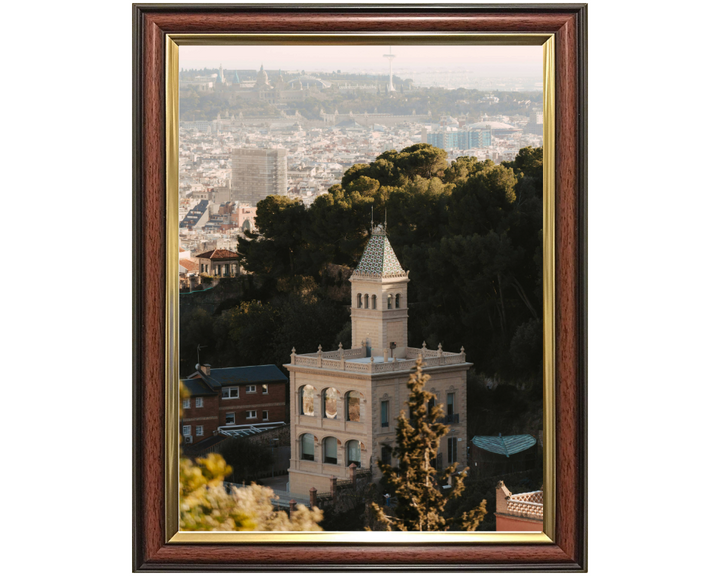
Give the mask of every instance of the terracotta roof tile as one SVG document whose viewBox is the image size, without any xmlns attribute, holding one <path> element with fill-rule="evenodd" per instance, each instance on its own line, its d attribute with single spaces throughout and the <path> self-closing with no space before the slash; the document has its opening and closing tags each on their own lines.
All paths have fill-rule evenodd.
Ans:
<svg viewBox="0 0 720 576">
<path fill-rule="evenodd" d="M 212 260 L 216 259 L 220 259 L 237 258 L 239 255 L 236 253 L 228 250 L 222 249 L 216 249 L 197 255 L 196 254 L 196 258 L 208 258 Z"/>
<path fill-rule="evenodd" d="M 182 266 L 189 272 L 195 272 L 199 271 L 199 267 L 198 263 L 191 260 L 185 259 L 180 259 L 179 262 L 180 266 Z"/>
</svg>

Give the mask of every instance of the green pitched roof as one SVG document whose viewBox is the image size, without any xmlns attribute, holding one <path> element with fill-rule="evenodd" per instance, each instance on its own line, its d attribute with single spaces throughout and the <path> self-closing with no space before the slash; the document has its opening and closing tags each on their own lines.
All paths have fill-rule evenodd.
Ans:
<svg viewBox="0 0 720 576">
<path fill-rule="evenodd" d="M 526 435 L 506 436 L 476 436 L 471 440 L 475 446 L 484 450 L 509 457 L 514 454 L 521 452 L 530 448 L 536 444 L 536 440 L 532 435 L 524 434 Z"/>
<path fill-rule="evenodd" d="M 365 248 L 359 264 L 355 270 L 356 273 L 384 278 L 389 277 L 404 277 L 406 274 L 402 268 L 392 247 L 382 227 L 378 226 L 373 232 L 369 241 Z"/>
</svg>

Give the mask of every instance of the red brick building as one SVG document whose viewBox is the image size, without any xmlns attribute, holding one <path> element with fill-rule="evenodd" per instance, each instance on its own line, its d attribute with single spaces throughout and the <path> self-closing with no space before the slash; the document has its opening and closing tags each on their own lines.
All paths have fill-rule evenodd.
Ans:
<svg viewBox="0 0 720 576">
<path fill-rule="evenodd" d="M 213 435 L 219 428 L 243 424 L 261 424 L 271 422 L 285 422 L 287 377 L 274 365 L 253 366 L 213 369 L 208 365 L 203 365 L 187 379 L 180 380 L 189 393 L 189 398 L 183 399 L 181 426 L 181 432 L 185 444 L 197 443 Z"/>
</svg>

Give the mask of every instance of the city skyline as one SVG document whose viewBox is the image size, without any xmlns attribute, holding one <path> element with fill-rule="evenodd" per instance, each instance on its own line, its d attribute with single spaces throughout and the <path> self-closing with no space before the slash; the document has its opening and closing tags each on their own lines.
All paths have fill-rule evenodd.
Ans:
<svg viewBox="0 0 720 576">
<path fill-rule="evenodd" d="M 214 69 L 221 65 L 227 69 L 259 69 L 261 65 L 268 69 L 304 70 L 308 72 L 331 72 L 339 70 L 346 72 L 384 73 L 388 71 L 388 62 L 383 56 L 391 47 L 395 60 L 392 64 L 396 74 L 423 71 L 465 71 L 489 77 L 530 77 L 542 80 L 542 46 L 484 46 L 412 45 L 329 46 L 311 45 L 262 46 L 181 46 L 180 51 L 180 69 Z"/>
</svg>

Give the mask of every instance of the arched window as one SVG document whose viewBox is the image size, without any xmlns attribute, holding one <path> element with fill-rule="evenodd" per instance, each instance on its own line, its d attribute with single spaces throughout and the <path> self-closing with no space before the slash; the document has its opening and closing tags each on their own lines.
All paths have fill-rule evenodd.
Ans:
<svg viewBox="0 0 720 576">
<path fill-rule="evenodd" d="M 377 307 L 377 297 L 376 295 L 372 295 L 371 303 L 372 305 L 372 309 L 376 309 Z"/>
<path fill-rule="evenodd" d="M 337 464 L 337 447 L 338 443 L 336 438 L 332 437 L 324 438 L 323 445 L 323 462 L 330 464 Z"/>
<path fill-rule="evenodd" d="M 368 301 L 369 299 L 368 294 L 365 294 L 364 297 L 364 308 L 367 309 L 368 307 Z"/>
<path fill-rule="evenodd" d="M 395 308 L 400 308 L 400 294 L 397 294 L 395 297 Z"/>
<path fill-rule="evenodd" d="M 303 434 L 301 437 L 301 460 L 307 460 L 314 461 L 314 436 L 311 434 Z"/>
<path fill-rule="evenodd" d="M 361 466 L 361 454 L 360 443 L 356 440 L 352 440 L 347 443 L 346 451 L 347 453 L 347 467 L 354 463 L 359 469 Z"/>
<path fill-rule="evenodd" d="M 299 396 L 300 412 L 301 414 L 310 416 L 314 416 L 314 399 L 315 389 L 312 385 L 301 386 Z"/>
<path fill-rule="evenodd" d="M 389 294 L 388 296 L 387 303 L 387 307 L 388 309 L 392 309 L 392 298 L 393 300 L 392 294 Z"/>
<path fill-rule="evenodd" d="M 348 421 L 361 422 L 361 404 L 362 394 L 356 391 L 351 391 L 347 393 L 346 400 L 346 418 Z"/>
<path fill-rule="evenodd" d="M 337 408 L 339 395 L 337 390 L 331 387 L 324 390 L 323 393 L 323 417 L 329 419 L 335 419 L 338 417 Z"/>
<path fill-rule="evenodd" d="M 359 292 L 357 295 L 357 307 L 360 308 L 362 307 L 362 296 Z"/>
</svg>

